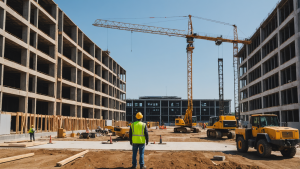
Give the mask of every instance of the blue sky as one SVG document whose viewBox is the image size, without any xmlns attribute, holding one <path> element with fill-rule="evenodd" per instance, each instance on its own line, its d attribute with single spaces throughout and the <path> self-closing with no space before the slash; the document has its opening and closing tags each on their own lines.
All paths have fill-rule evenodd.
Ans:
<svg viewBox="0 0 300 169">
<path fill-rule="evenodd" d="M 127 72 L 127 98 L 136 99 L 140 96 L 179 96 L 186 100 L 187 96 L 187 68 L 186 39 L 184 38 L 150 34 L 124 31 L 95 27 L 92 25 L 96 19 L 103 19 L 168 28 L 187 30 L 188 23 L 188 19 L 180 17 L 172 18 L 168 18 L 172 16 L 186 16 L 190 14 L 195 16 L 217 20 L 237 25 L 238 29 L 239 39 L 250 37 L 275 6 L 278 0 L 183 0 L 151 0 L 147 1 L 141 0 L 137 1 L 129 0 L 84 0 L 54 0 L 58 5 L 80 29 L 100 47 L 104 50 L 108 49 L 112 58 L 118 62 Z M 232 99 L 232 111 L 233 109 L 234 90 L 233 81 L 233 47 L 231 43 L 225 43 L 218 47 L 212 41 L 200 40 L 196 39 L 194 44 L 195 48 L 193 55 L 193 98 L 198 99 L 218 99 L 218 78 L 217 61 L 218 57 L 224 58 L 224 99 Z M 216 35 L 223 35 L 223 37 L 233 38 L 233 27 L 193 18 L 193 26 L 195 32 Z M 141 19 L 131 19 L 144 17 L 167 17 L 167 18 Z"/>
</svg>

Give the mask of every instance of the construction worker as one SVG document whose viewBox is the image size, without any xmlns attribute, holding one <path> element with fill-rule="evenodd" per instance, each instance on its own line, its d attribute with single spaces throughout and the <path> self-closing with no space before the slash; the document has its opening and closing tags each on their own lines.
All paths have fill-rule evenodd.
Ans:
<svg viewBox="0 0 300 169">
<path fill-rule="evenodd" d="M 149 138 L 148 134 L 147 125 L 144 123 L 142 121 L 143 116 L 141 112 L 138 112 L 136 115 L 136 119 L 138 120 L 131 124 L 129 132 L 130 143 L 132 146 L 133 155 L 132 156 L 132 168 L 137 168 L 137 162 L 136 158 L 138 149 L 139 151 L 140 157 L 139 161 L 140 167 L 141 169 L 145 169 L 146 167 L 144 162 L 144 158 L 145 142 L 147 146 L 148 144 Z"/>
<path fill-rule="evenodd" d="M 32 138 L 34 142 L 35 140 L 34 132 L 35 133 L 34 125 L 32 125 L 29 131 L 30 137 L 30 141 L 32 141 Z"/>
</svg>

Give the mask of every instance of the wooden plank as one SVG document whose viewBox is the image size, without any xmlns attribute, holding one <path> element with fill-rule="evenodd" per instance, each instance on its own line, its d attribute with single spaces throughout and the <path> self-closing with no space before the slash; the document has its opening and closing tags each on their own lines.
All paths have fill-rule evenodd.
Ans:
<svg viewBox="0 0 300 169">
<path fill-rule="evenodd" d="M 0 164 L 3 163 L 11 161 L 18 160 L 24 158 L 30 157 L 34 156 L 34 153 L 27 153 L 29 154 L 25 154 L 11 157 L 3 158 L 0 159 Z"/>
<path fill-rule="evenodd" d="M 26 113 L 25 116 L 25 124 L 24 129 L 25 127 L 24 133 L 27 133 L 28 123 L 28 113 Z"/>
<path fill-rule="evenodd" d="M 40 117 L 39 116 L 41 115 L 37 115 L 36 124 L 36 132 L 39 132 L 39 125 Z"/>
<path fill-rule="evenodd" d="M 41 128 L 40 126 L 40 132 L 42 132 L 43 122 L 43 116 L 42 115 L 40 116 L 41 120 L 41 126 L 40 124 Z"/>
<path fill-rule="evenodd" d="M 44 116 L 45 120 L 44 129 L 47 133 L 47 116 Z"/>
<path fill-rule="evenodd" d="M 17 112 L 16 121 L 16 134 L 19 134 L 19 112 Z"/>
<path fill-rule="evenodd" d="M 89 152 L 89 150 L 85 150 L 87 151 L 84 151 L 68 158 L 56 163 L 57 164 L 55 165 L 60 167 L 78 158 L 79 157 L 80 157 Z"/>
</svg>

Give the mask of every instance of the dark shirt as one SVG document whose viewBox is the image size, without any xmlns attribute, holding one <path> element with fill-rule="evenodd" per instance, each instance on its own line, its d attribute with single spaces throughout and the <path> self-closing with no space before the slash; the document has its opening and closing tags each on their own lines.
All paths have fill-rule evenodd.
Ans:
<svg viewBox="0 0 300 169">
<path fill-rule="evenodd" d="M 144 132 L 146 144 L 148 144 L 149 139 L 147 126 L 145 123 L 145 127 Z M 132 129 L 130 125 L 129 136 L 131 146 L 132 144 Z"/>
</svg>

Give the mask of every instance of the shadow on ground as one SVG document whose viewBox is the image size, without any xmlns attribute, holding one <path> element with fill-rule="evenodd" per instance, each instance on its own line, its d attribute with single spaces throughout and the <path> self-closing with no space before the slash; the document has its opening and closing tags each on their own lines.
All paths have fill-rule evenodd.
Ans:
<svg viewBox="0 0 300 169">
<path fill-rule="evenodd" d="M 275 161 L 289 159 L 291 158 L 285 157 L 278 155 L 271 154 L 271 156 L 266 158 L 261 158 L 263 157 L 258 156 L 256 151 L 249 151 L 246 153 L 241 153 L 237 151 L 224 151 L 223 153 L 225 154 L 238 155 L 243 157 L 246 158 L 253 160 L 257 160 L 270 161 Z"/>
</svg>

